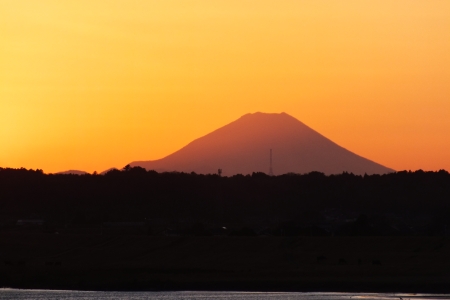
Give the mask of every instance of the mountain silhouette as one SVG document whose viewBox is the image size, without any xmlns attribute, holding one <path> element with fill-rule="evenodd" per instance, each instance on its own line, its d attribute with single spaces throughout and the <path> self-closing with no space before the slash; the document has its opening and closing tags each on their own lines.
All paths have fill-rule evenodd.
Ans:
<svg viewBox="0 0 450 300">
<path fill-rule="evenodd" d="M 308 173 L 314 171 L 322 172 L 326 174 L 338 174 L 344 172 L 359 174 L 381 174 L 395 171 L 355 154 L 336 144 L 293 117 L 285 113 L 271 114 L 258 112 L 251 114 L 247 114 L 233 122 L 193 141 L 178 151 L 159 160 L 147 161 L 137 161 L 130 163 L 131 167 L 138 166 L 159 172 L 173 171 L 204 174 L 218 173 L 218 169 L 222 169 L 225 176 L 240 174 L 246 175 L 255 172 L 269 173 L 270 165 L 270 148 L 273 153 L 273 174 L 278 175 L 289 173 Z"/>
<path fill-rule="evenodd" d="M 117 168 L 113 167 L 111 168 L 110 168 L 101 172 L 100 175 L 104 175 L 109 172 L 115 170 L 119 170 Z"/>
<path fill-rule="evenodd" d="M 55 173 L 55 174 L 70 175 L 82 175 L 89 174 L 89 173 L 84 171 L 78 170 L 66 170 L 68 171 L 64 171 Z"/>
</svg>

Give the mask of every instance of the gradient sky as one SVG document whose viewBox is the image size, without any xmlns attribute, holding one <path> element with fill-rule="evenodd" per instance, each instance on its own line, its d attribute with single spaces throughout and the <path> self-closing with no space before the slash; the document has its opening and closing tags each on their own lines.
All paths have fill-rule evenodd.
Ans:
<svg viewBox="0 0 450 300">
<path fill-rule="evenodd" d="M 450 170 L 450 1 L 446 0 L 352 0 L 341 1 L 231 0 L 215 1 L 127 0 L 0 0 L 0 167 L 31 168 L 52 172 L 74 169 L 102 171 L 111 167 L 122 167 L 131 161 L 157 159 L 172 153 L 191 141 L 250 112 L 286 112 L 347 149 L 396 170 Z"/>
</svg>

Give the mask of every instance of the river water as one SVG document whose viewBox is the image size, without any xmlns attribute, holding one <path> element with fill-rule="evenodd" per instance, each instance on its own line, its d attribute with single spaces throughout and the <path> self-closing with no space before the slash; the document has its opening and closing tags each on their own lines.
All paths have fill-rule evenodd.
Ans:
<svg viewBox="0 0 450 300">
<path fill-rule="evenodd" d="M 35 290 L 0 289 L 0 300 L 13 299 L 25 300 L 38 299 L 50 299 L 67 300 L 72 299 L 76 300 L 93 299 L 115 299 L 120 300 L 124 299 L 137 300 L 147 299 L 182 300 L 208 299 L 221 300 L 241 300 L 245 299 L 256 300 L 267 300 L 271 299 L 276 300 L 330 300 L 353 299 L 378 300 L 386 300 L 390 299 L 403 300 L 409 299 L 413 300 L 424 299 L 450 299 L 450 294 L 411 294 L 365 293 L 283 293 L 247 292 L 185 292 L 109 292 L 87 291 L 69 291 Z"/>
</svg>

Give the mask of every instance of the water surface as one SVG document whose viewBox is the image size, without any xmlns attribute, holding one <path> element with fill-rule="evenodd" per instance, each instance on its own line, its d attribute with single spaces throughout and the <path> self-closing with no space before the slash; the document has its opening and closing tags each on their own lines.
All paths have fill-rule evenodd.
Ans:
<svg viewBox="0 0 450 300">
<path fill-rule="evenodd" d="M 271 299 L 276 300 L 330 300 L 353 299 L 378 300 L 385 300 L 396 299 L 394 300 L 407 299 L 415 300 L 422 299 L 450 299 L 450 295 L 440 294 L 409 294 L 375 293 L 297 293 L 280 292 L 278 293 L 258 292 L 185 292 L 105 292 L 91 291 L 31 290 L 9 289 L 0 289 L 0 300 L 14 299 L 23 300 L 39 299 L 64 300 L 77 299 L 75 300 L 94 299 L 112 299 L 123 300 L 121 299 L 134 300 L 150 299 L 179 300 L 210 299 L 217 300 L 241 300 L 245 299 L 256 300 L 267 300 Z"/>
</svg>

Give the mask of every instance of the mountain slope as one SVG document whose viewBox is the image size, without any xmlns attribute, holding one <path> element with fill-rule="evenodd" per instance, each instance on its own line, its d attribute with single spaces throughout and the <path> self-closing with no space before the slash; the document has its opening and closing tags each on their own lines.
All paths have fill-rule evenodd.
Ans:
<svg viewBox="0 0 450 300">
<path fill-rule="evenodd" d="M 223 175 L 229 176 L 237 174 L 250 174 L 254 172 L 269 172 L 269 158 L 270 148 L 273 152 L 273 173 L 277 175 L 291 172 L 302 173 L 317 171 L 327 174 L 337 174 L 345 171 L 357 174 L 381 174 L 395 171 L 355 154 L 341 147 L 286 113 L 277 114 L 256 113 L 245 115 L 233 122 L 193 141 L 178 151 L 162 159 L 151 161 L 133 161 L 130 166 L 140 166 L 149 170 L 164 171 L 194 172 L 203 174 L 216 173 L 219 168 L 223 169 Z"/>
</svg>

